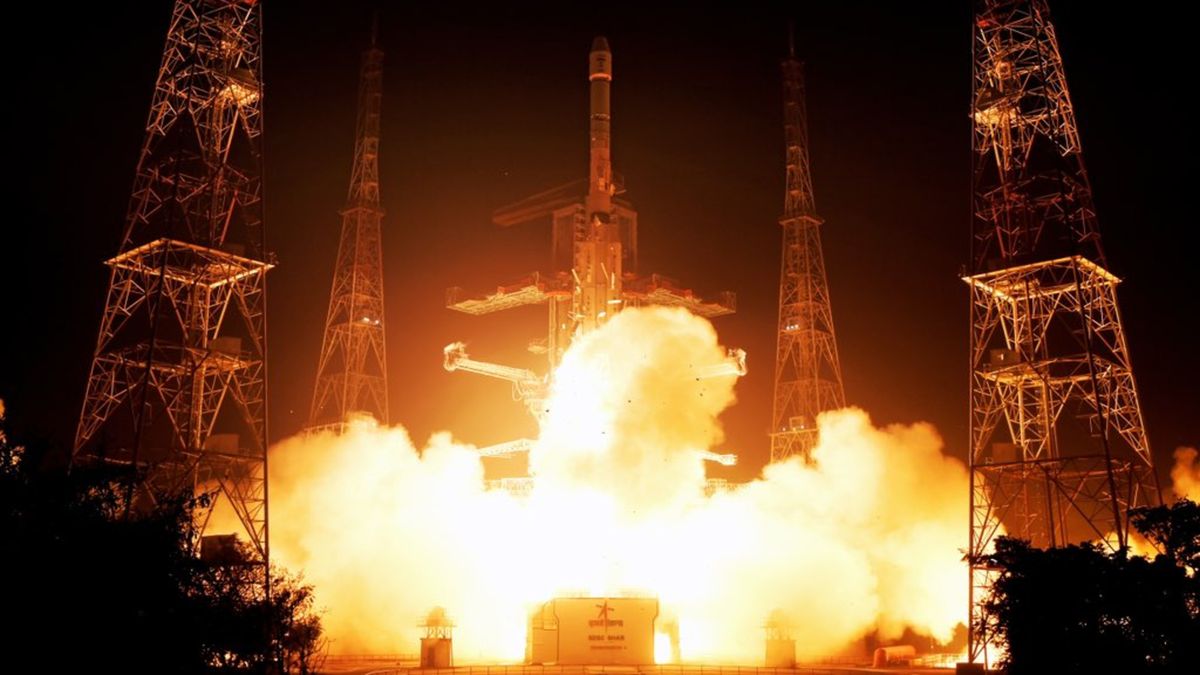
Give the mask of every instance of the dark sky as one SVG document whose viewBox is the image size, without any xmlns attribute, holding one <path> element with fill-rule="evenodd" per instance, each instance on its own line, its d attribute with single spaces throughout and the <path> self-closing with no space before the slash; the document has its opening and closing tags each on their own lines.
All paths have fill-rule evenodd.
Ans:
<svg viewBox="0 0 1200 675">
<path fill-rule="evenodd" d="M 461 338 L 477 358 L 539 366 L 522 346 L 545 326 L 539 309 L 483 319 L 457 315 L 443 308 L 444 287 L 488 288 L 546 265 L 549 227 L 500 230 L 489 223 L 493 208 L 586 173 L 586 56 L 593 34 L 607 34 L 614 52 L 614 158 L 640 216 L 642 272 L 663 272 L 700 291 L 733 290 L 739 297 L 739 314 L 716 322 L 724 344 L 747 348 L 751 373 L 738 385 L 739 403 L 726 414 L 729 447 L 744 459 L 730 477 L 746 477 L 764 462 L 770 413 L 783 174 L 779 71 L 789 15 L 795 18 L 798 54 L 807 61 L 812 166 L 847 394 L 882 423 L 929 420 L 943 433 L 949 453 L 965 458 L 967 407 L 967 292 L 957 275 L 968 248 L 970 3 L 796 2 L 784 10 L 691 4 L 546 4 L 381 3 L 381 43 L 386 52 L 382 163 L 388 344 L 393 421 L 405 424 L 419 443 L 439 428 L 481 445 L 533 431 L 505 384 L 441 369 L 441 346 Z M 101 262 L 116 249 L 171 6 L 161 2 L 85 3 L 66 14 L 46 4 L 30 26 L 52 26 L 39 46 L 10 61 L 10 90 L 21 102 L 9 169 L 19 176 L 3 243 L 4 340 L 0 384 L 17 438 L 66 446 L 74 430 L 108 277 Z M 1111 269 L 1123 278 L 1121 306 L 1153 447 L 1163 476 L 1174 446 L 1200 443 L 1200 369 L 1194 251 L 1183 245 L 1197 223 L 1179 164 L 1195 154 L 1194 106 L 1185 104 L 1194 56 L 1183 57 L 1188 22 L 1158 3 L 1129 4 L 1065 1 L 1052 3 Z M 281 262 L 270 278 L 270 425 L 274 440 L 298 429 L 307 414 L 352 150 L 358 59 L 368 31 L 371 3 L 276 2 L 265 5 L 266 192 L 269 239 Z"/>
</svg>

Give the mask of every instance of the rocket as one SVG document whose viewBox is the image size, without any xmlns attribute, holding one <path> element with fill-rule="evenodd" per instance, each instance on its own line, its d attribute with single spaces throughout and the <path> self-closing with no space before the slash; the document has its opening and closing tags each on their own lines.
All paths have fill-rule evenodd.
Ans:
<svg viewBox="0 0 1200 675">
<path fill-rule="evenodd" d="M 612 172 L 610 94 L 612 75 L 612 55 L 605 37 L 595 37 L 589 55 L 590 111 L 589 128 L 590 145 L 589 158 L 589 183 L 584 205 L 587 222 L 582 239 L 576 239 L 572 272 L 575 284 L 571 312 L 576 336 L 594 330 L 622 308 L 622 248 L 619 228 L 613 214 L 613 197 L 615 190 Z"/>
<path fill-rule="evenodd" d="M 612 196 L 615 190 L 613 182 L 611 154 L 611 128 L 610 93 L 612 78 L 612 54 L 606 39 L 601 36 L 594 39 L 589 56 L 590 107 L 590 153 L 589 186 L 586 199 L 589 219 L 599 216 L 606 217 L 612 213 Z"/>
</svg>

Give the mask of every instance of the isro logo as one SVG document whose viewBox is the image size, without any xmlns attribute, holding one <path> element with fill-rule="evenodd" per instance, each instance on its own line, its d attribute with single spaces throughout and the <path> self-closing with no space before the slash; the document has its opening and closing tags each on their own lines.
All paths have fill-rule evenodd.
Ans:
<svg viewBox="0 0 1200 675">
<path fill-rule="evenodd" d="M 615 614 L 616 608 L 611 606 L 606 599 L 602 604 L 596 604 L 595 607 L 599 610 L 596 618 L 589 620 L 588 627 L 604 627 L 606 634 L 609 627 L 623 627 L 624 623 L 623 619 L 616 619 L 611 615 Z"/>
<path fill-rule="evenodd" d="M 609 616 L 609 613 L 615 611 L 615 609 L 611 608 L 606 600 L 601 604 L 594 605 L 599 609 L 598 617 L 599 619 L 608 620 Z"/>
<path fill-rule="evenodd" d="M 591 627 L 618 627 L 623 626 L 623 619 L 612 619 L 610 615 L 615 613 L 615 608 L 609 605 L 608 601 L 606 600 L 601 604 L 594 605 L 599 611 L 596 619 L 589 620 L 588 625 Z"/>
</svg>

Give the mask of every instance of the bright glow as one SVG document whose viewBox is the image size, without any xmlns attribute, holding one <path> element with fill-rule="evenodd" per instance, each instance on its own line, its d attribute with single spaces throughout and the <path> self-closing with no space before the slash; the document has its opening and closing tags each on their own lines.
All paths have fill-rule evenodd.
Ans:
<svg viewBox="0 0 1200 675">
<path fill-rule="evenodd" d="M 1197 461 L 1198 453 L 1196 448 L 1186 447 L 1178 447 L 1174 453 L 1175 463 L 1170 472 L 1173 483 L 1173 490 L 1177 498 L 1185 498 L 1195 502 L 1200 502 L 1200 462 Z"/>
<path fill-rule="evenodd" d="M 662 632 L 656 632 L 654 640 L 654 655 L 656 664 L 666 664 L 671 662 L 672 654 L 670 636 Z"/>
<path fill-rule="evenodd" d="M 1189 447 L 1178 447 L 1174 453 L 1175 462 L 1170 471 L 1172 482 L 1171 491 L 1177 499 L 1187 499 L 1193 501 L 1200 501 L 1200 463 L 1196 449 Z M 1127 544 L 1130 554 L 1152 559 L 1160 553 L 1158 548 L 1135 529 L 1131 527 L 1127 533 Z M 1115 532 L 1108 532 L 1103 542 L 1111 548 L 1116 548 L 1117 538 Z"/>
<path fill-rule="evenodd" d="M 833 411 L 817 418 L 822 440 L 808 466 L 798 458 L 767 466 L 758 480 L 705 497 L 705 454 L 723 440 L 718 415 L 734 403 L 734 375 L 697 379 L 696 373 L 727 358 L 710 323 L 679 309 L 627 309 L 572 344 L 554 378 L 541 435 L 533 443 L 528 461 L 537 481 L 526 498 L 486 489 L 482 464 L 474 449 L 436 433 L 419 453 L 404 429 L 359 425 L 339 437 L 328 434 L 288 439 L 271 449 L 271 527 L 273 560 L 304 573 L 315 589 L 336 652 L 416 652 L 420 619 L 434 606 L 443 606 L 455 621 L 455 658 L 460 662 L 522 660 L 529 609 L 564 592 L 601 595 L 636 592 L 657 595 L 661 603 L 655 659 L 672 659 L 667 623 L 676 631 L 682 662 L 761 664 L 764 622 L 775 609 L 791 623 L 800 659 L 827 656 L 875 628 L 892 637 L 907 627 L 947 640 L 966 611 L 967 574 L 961 559 L 966 531 L 967 474 L 961 463 L 941 455 L 941 439 L 928 424 L 876 428 L 862 410 Z"/>
</svg>

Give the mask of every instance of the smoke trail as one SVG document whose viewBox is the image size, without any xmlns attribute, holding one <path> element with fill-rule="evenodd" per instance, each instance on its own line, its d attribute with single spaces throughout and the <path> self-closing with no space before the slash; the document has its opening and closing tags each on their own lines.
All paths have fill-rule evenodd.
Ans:
<svg viewBox="0 0 1200 675">
<path fill-rule="evenodd" d="M 734 377 L 699 377 L 725 355 L 710 324 L 681 310 L 631 309 L 618 314 L 602 329 L 578 340 L 566 354 L 547 403 L 549 413 L 529 460 L 537 485 L 526 500 L 484 488 L 482 464 L 470 448 L 438 433 L 419 452 L 403 429 L 361 425 L 347 434 L 292 438 L 271 449 L 272 556 L 313 582 L 336 651 L 414 652 L 420 618 L 434 605 L 444 606 L 457 623 L 456 656 L 460 661 L 521 659 L 528 609 L 563 592 L 610 593 L 636 591 L 656 594 L 677 625 L 684 661 L 758 663 L 762 657 L 762 623 L 776 609 L 791 621 L 801 658 L 831 654 L 872 629 L 895 635 L 907 626 L 947 640 L 964 612 L 966 586 L 961 554 L 966 527 L 967 476 L 963 465 L 941 454 L 941 440 L 930 425 L 874 427 L 865 412 L 853 408 L 820 416 L 821 442 L 810 465 L 797 458 L 768 466 L 758 480 L 706 498 L 702 452 L 721 442 L 720 413 L 734 403 Z"/>
</svg>

